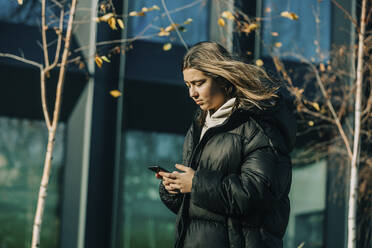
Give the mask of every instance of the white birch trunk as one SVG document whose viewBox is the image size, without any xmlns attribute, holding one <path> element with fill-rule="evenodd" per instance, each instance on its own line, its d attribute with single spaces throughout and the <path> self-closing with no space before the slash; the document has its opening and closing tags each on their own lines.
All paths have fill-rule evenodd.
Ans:
<svg viewBox="0 0 372 248">
<path fill-rule="evenodd" d="M 36 248 L 40 246 L 40 235 L 43 216 L 45 204 L 45 200 L 47 195 L 47 189 L 49 181 L 52 159 L 56 131 L 58 124 L 59 115 L 61 104 L 61 99 L 63 88 L 66 68 L 69 51 L 70 44 L 72 31 L 72 25 L 75 13 L 76 8 L 77 0 L 72 0 L 70 10 L 70 14 L 67 29 L 65 41 L 65 45 L 63 53 L 62 58 L 57 87 L 56 98 L 52 122 L 52 126 L 48 126 L 49 133 L 48 138 L 47 151 L 45 157 L 44 167 L 43 174 L 39 191 L 38 199 L 33 228 L 32 241 L 31 247 Z M 45 92 L 42 92 L 43 96 L 41 97 L 45 97 Z M 45 5 L 45 0 L 43 0 L 43 5 Z M 45 73 L 45 70 L 40 73 Z M 43 12 L 42 15 L 46 15 Z M 45 64 L 48 64 L 47 60 Z M 42 10 L 45 11 L 45 8 Z"/>
<path fill-rule="evenodd" d="M 362 5 L 361 13 L 359 38 L 358 47 L 357 74 L 356 83 L 355 106 L 355 120 L 354 135 L 353 154 L 351 164 L 350 181 L 349 198 L 348 221 L 348 248 L 356 248 L 356 240 L 357 231 L 356 218 L 357 210 L 358 188 L 358 172 L 360 140 L 361 118 L 362 89 L 363 73 L 363 57 L 364 39 L 365 29 L 366 7 L 366 0 L 363 0 Z"/>
</svg>

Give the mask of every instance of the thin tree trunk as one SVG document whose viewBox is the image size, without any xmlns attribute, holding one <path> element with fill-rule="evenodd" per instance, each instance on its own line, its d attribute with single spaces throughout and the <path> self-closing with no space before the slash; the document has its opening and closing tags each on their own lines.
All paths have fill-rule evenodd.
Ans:
<svg viewBox="0 0 372 248">
<path fill-rule="evenodd" d="M 349 198 L 348 221 L 348 248 L 356 248 L 356 238 L 357 228 L 356 221 L 358 190 L 358 168 L 360 144 L 361 114 L 362 92 L 363 70 L 363 57 L 364 39 L 365 29 L 366 7 L 366 0 L 363 0 L 362 4 L 360 24 L 360 29 L 359 36 L 357 70 L 356 86 L 355 105 L 355 120 L 354 137 L 353 154 L 351 164 Z"/>
<path fill-rule="evenodd" d="M 53 117 L 52 124 L 48 129 L 49 130 L 47 150 L 45 157 L 44 168 L 43 174 L 40 187 L 39 194 L 34 222 L 33 230 L 32 243 L 31 247 L 36 248 L 40 246 L 40 237 L 41 227 L 45 204 L 45 200 L 47 195 L 47 189 L 49 181 L 52 159 L 56 131 L 58 124 L 59 115 L 61 104 L 61 99 L 63 88 L 66 68 L 72 32 L 72 25 L 75 13 L 76 8 L 77 0 L 72 0 L 65 41 L 64 51 L 63 52 L 62 58 L 57 87 L 56 98 Z M 41 97 L 45 97 L 45 91 L 43 91 L 44 95 Z M 43 71 L 40 73 L 44 73 L 47 71 Z M 43 1 L 45 5 L 45 0 L 43 0 Z"/>
</svg>

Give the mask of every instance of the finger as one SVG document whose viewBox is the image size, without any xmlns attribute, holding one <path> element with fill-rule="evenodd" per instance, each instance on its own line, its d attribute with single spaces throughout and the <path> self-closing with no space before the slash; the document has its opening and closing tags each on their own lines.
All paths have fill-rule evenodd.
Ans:
<svg viewBox="0 0 372 248">
<path fill-rule="evenodd" d="M 162 179 L 162 177 L 163 176 L 159 175 L 159 173 L 156 173 L 155 176 L 157 179 Z"/>
<path fill-rule="evenodd" d="M 176 189 L 180 190 L 181 189 L 181 185 L 179 184 L 170 184 L 170 186 L 173 190 Z"/>
<path fill-rule="evenodd" d="M 174 194 L 178 194 L 180 192 L 178 191 L 168 191 L 169 193 Z"/>
<path fill-rule="evenodd" d="M 167 179 L 167 182 L 175 184 L 179 184 L 180 180 L 179 182 L 179 179 L 169 179 L 171 178 Z"/>
<path fill-rule="evenodd" d="M 189 167 L 179 164 L 176 164 L 175 167 L 180 170 L 182 171 L 186 171 L 185 172 L 189 170 Z"/>
<path fill-rule="evenodd" d="M 163 177 L 168 177 L 170 176 L 168 175 L 172 173 L 166 173 L 168 172 L 159 171 L 161 172 L 158 172 L 159 175 Z"/>
<path fill-rule="evenodd" d="M 179 174 L 177 171 L 173 171 L 175 172 L 169 173 L 168 179 L 177 179 Z"/>
</svg>

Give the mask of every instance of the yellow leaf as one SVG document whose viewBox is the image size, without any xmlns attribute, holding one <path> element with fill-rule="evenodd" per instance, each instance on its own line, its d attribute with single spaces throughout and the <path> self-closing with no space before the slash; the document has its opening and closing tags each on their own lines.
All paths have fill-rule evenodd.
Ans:
<svg viewBox="0 0 372 248">
<path fill-rule="evenodd" d="M 109 13 L 107 14 L 106 14 L 98 18 L 100 22 L 101 21 L 106 22 L 115 16 L 114 15 L 113 13 Z"/>
<path fill-rule="evenodd" d="M 277 32 L 271 32 L 271 35 L 275 37 L 279 36 L 279 33 Z"/>
<path fill-rule="evenodd" d="M 223 18 L 219 18 L 218 21 L 218 25 L 223 27 L 224 25 L 225 27 L 225 22 Z"/>
<path fill-rule="evenodd" d="M 137 11 L 131 11 L 129 14 L 129 16 L 137 16 Z"/>
<path fill-rule="evenodd" d="M 311 105 L 318 111 L 320 111 L 320 107 L 318 103 L 316 102 L 312 102 Z"/>
<path fill-rule="evenodd" d="M 184 23 L 185 25 L 189 24 L 194 20 L 192 18 L 188 18 Z"/>
<path fill-rule="evenodd" d="M 247 51 L 246 54 L 248 55 L 252 55 L 252 52 L 251 51 Z"/>
<path fill-rule="evenodd" d="M 101 10 L 105 13 L 106 12 L 106 8 L 105 4 L 101 4 L 100 7 Z"/>
<path fill-rule="evenodd" d="M 235 18 L 233 14 L 229 11 L 223 11 L 221 15 L 223 17 L 230 20 L 234 20 Z"/>
<path fill-rule="evenodd" d="M 118 90 L 111 90 L 110 93 L 114 98 L 117 98 L 121 96 L 123 94 Z"/>
<path fill-rule="evenodd" d="M 129 16 L 144 16 L 145 14 L 145 12 L 141 11 L 142 12 L 132 11 L 129 13 Z"/>
<path fill-rule="evenodd" d="M 95 58 L 95 62 L 99 68 L 101 68 L 103 63 L 102 59 L 96 55 Z"/>
<path fill-rule="evenodd" d="M 313 121 L 309 121 L 308 124 L 310 126 L 314 126 L 314 122 Z"/>
<path fill-rule="evenodd" d="M 321 72 L 324 72 L 326 69 L 324 64 L 322 63 L 320 63 L 319 67 Z"/>
<path fill-rule="evenodd" d="M 159 34 L 158 32 L 158 36 L 168 36 L 171 34 L 163 29 L 165 28 L 161 28 Z"/>
<path fill-rule="evenodd" d="M 178 28 L 179 24 L 172 24 L 168 26 L 165 28 L 166 33 L 167 32 L 169 32 L 175 30 L 177 26 Z"/>
<path fill-rule="evenodd" d="M 284 11 L 285 12 L 281 12 L 281 16 L 285 17 L 292 20 L 298 20 L 299 16 L 298 18 L 298 15 L 292 12 Z"/>
<path fill-rule="evenodd" d="M 111 61 L 105 56 L 101 56 L 100 58 L 104 61 L 109 63 Z"/>
<path fill-rule="evenodd" d="M 280 48 L 282 45 L 282 43 L 280 42 L 276 42 L 274 45 L 275 47 Z"/>
<path fill-rule="evenodd" d="M 122 30 L 123 28 L 124 30 L 124 23 L 121 19 L 117 19 L 118 24 Z"/>
<path fill-rule="evenodd" d="M 257 66 L 261 67 L 265 64 L 264 63 L 261 59 L 257 59 L 255 63 L 256 63 Z"/>
<path fill-rule="evenodd" d="M 113 17 L 111 18 L 107 21 L 111 29 L 116 30 L 117 29 L 116 24 L 116 19 Z"/>
<path fill-rule="evenodd" d="M 18 0 L 18 4 L 21 5 L 23 4 L 23 0 Z"/>
<path fill-rule="evenodd" d="M 142 10 L 142 12 L 148 12 L 150 10 L 146 7 L 143 7 Z"/>
<path fill-rule="evenodd" d="M 157 5 L 153 5 L 152 8 L 152 9 L 156 10 L 160 10 L 160 9 Z"/>
<path fill-rule="evenodd" d="M 172 44 L 171 43 L 167 43 L 163 46 L 163 50 L 166 51 L 170 50 L 172 48 Z"/>
<path fill-rule="evenodd" d="M 243 28 L 242 27 L 241 32 L 245 32 L 244 33 L 248 34 L 253 31 L 259 28 L 259 25 L 257 23 L 253 23 L 249 24 L 248 23 L 244 23 Z"/>
</svg>

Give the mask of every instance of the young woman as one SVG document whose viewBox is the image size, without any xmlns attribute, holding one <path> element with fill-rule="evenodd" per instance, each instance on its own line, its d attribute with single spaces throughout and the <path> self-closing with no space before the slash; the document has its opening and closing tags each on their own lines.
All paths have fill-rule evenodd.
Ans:
<svg viewBox="0 0 372 248">
<path fill-rule="evenodd" d="M 283 247 L 282 240 L 287 226 L 290 208 L 288 196 L 290 190 L 292 169 L 289 153 L 292 149 L 295 141 L 296 123 L 292 112 L 287 106 L 282 96 L 280 87 L 272 82 L 263 70 L 253 65 L 246 64 L 236 59 L 219 44 L 212 42 L 201 42 L 192 47 L 185 55 L 183 61 L 183 75 L 190 96 L 200 108 L 186 136 L 183 151 L 183 163 L 174 165 L 179 170 L 171 173 L 159 172 L 157 177 L 162 179 L 159 189 L 161 199 L 170 210 L 177 214 L 175 247 L 206 248 L 231 247 L 274 248 Z"/>
</svg>

